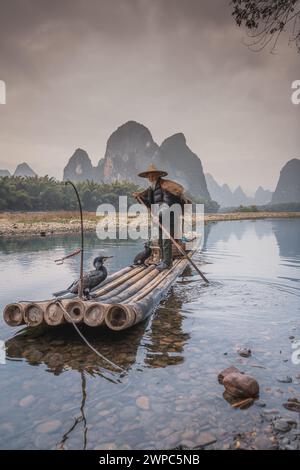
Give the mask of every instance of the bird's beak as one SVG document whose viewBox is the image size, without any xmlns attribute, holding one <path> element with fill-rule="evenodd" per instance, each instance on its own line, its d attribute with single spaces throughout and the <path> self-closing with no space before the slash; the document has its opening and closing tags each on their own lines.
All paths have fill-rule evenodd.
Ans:
<svg viewBox="0 0 300 470">
<path fill-rule="evenodd" d="M 103 257 L 103 259 L 108 259 L 114 257 L 112 256 L 107 256 Z"/>
</svg>

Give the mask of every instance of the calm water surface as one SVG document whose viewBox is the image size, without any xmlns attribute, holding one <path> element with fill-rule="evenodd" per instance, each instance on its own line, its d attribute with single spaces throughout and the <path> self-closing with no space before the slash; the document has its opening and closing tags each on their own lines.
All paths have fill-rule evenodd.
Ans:
<svg viewBox="0 0 300 470">
<path fill-rule="evenodd" d="M 282 404 L 288 397 L 300 395 L 300 366 L 292 363 L 293 342 L 300 339 L 299 315 L 300 311 L 300 219 L 278 220 L 220 222 L 207 227 L 204 251 L 194 257 L 211 281 L 210 287 L 203 287 L 198 275 L 188 269 L 172 288 L 167 299 L 148 322 L 119 334 L 101 330 L 84 330 L 93 345 L 103 354 L 127 370 L 126 374 L 120 375 L 84 345 L 71 325 L 45 330 L 11 329 L 1 320 L 0 340 L 5 341 L 6 355 L 5 364 L 0 365 L 1 392 L 0 411 L 0 448 L 5 449 L 115 449 L 130 449 L 171 448 L 181 445 L 192 447 L 213 439 L 217 441 L 209 447 L 228 449 L 237 433 L 266 434 L 266 424 L 261 419 L 261 408 L 255 405 L 245 410 L 233 409 L 223 396 L 223 387 L 217 383 L 217 375 L 222 369 L 232 364 L 256 377 L 260 385 L 260 399 L 266 403 L 266 408 L 282 411 Z M 52 261 L 78 247 L 78 236 L 23 240 L 0 240 L 0 307 L 17 300 L 50 298 L 52 292 L 70 284 L 78 271 L 77 259 L 68 261 L 62 266 L 56 266 Z M 86 237 L 86 269 L 91 265 L 93 257 L 101 251 L 114 256 L 108 265 L 110 273 L 130 263 L 141 244 L 133 242 L 116 244 L 99 242 L 93 234 Z M 251 358 L 241 358 L 236 351 L 240 346 L 252 349 Z M 289 375 L 293 380 L 291 384 L 280 383 L 277 379 Z"/>
</svg>

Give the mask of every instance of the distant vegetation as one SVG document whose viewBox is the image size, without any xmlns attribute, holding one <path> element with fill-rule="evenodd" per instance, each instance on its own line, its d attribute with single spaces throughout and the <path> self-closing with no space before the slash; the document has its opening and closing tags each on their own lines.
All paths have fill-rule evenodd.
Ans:
<svg viewBox="0 0 300 470">
<path fill-rule="evenodd" d="M 234 208 L 233 212 L 258 212 L 259 208 L 255 205 L 246 206 L 240 205 L 239 207 L 235 208 Z"/>
<path fill-rule="evenodd" d="M 72 187 L 47 176 L 43 177 L 13 177 L 5 176 L 0 179 L 0 211 L 56 211 L 61 210 L 72 211 L 77 210 L 78 206 L 76 196 Z M 118 197 L 128 195 L 128 205 L 137 201 L 130 194 L 141 189 L 132 182 L 116 182 L 109 184 L 101 184 L 90 181 L 86 181 L 75 184 L 79 192 L 84 211 L 96 211 L 98 205 L 106 202 L 118 207 Z M 219 207 L 217 203 L 213 201 L 205 201 L 201 199 L 193 202 L 204 203 L 206 212 L 217 212 Z"/>
<path fill-rule="evenodd" d="M 260 211 L 271 212 L 300 212 L 300 202 L 295 202 L 293 203 L 282 203 L 270 204 L 261 206 L 257 206 Z"/>
<path fill-rule="evenodd" d="M 72 187 L 47 176 L 43 177 L 4 177 L 0 179 L 0 211 L 36 211 L 77 210 L 78 206 L 76 196 Z M 117 182 L 110 184 L 99 184 L 89 181 L 76 184 L 82 203 L 83 209 L 87 211 L 95 211 L 100 203 L 105 203 L 118 204 L 118 197 L 126 194 L 129 198 L 128 202 L 132 204 L 135 200 L 131 197 L 132 192 L 136 191 L 140 188 L 133 183 L 121 182 Z"/>
<path fill-rule="evenodd" d="M 300 203 L 280 203 L 276 204 L 258 205 L 245 206 L 241 206 L 234 208 L 228 208 L 227 207 L 226 212 L 300 212 Z"/>
<path fill-rule="evenodd" d="M 192 196 L 189 193 L 189 198 L 195 203 L 200 204 L 204 204 L 205 208 L 205 212 L 210 213 L 217 213 L 219 210 L 220 206 L 216 201 L 210 200 L 206 200 L 203 198 L 196 198 Z"/>
</svg>

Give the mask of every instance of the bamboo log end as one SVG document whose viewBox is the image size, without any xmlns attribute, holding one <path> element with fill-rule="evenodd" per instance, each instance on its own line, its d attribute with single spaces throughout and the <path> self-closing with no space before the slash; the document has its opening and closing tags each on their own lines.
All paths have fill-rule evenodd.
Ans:
<svg viewBox="0 0 300 470">
<path fill-rule="evenodd" d="M 64 317 L 64 313 L 60 305 L 56 301 L 52 301 L 54 302 L 51 302 L 46 306 L 45 311 L 44 318 L 46 323 L 51 326 L 56 326 L 60 324 L 64 323 L 65 319 Z"/>
<path fill-rule="evenodd" d="M 13 303 L 6 306 L 3 313 L 3 317 L 5 322 L 10 326 L 18 326 L 24 324 L 24 320 L 23 316 L 24 312 L 24 309 L 22 305 L 17 303 Z"/>
<path fill-rule="evenodd" d="M 44 318 L 44 314 L 43 309 L 38 303 L 30 303 L 25 306 L 24 311 L 24 320 L 27 325 L 32 326 L 37 326 L 43 323 Z"/>
<path fill-rule="evenodd" d="M 85 308 L 83 302 L 79 300 L 72 300 L 68 301 L 62 301 L 64 308 L 67 312 L 68 313 L 64 312 L 64 317 L 67 322 L 72 323 L 70 322 L 78 323 L 82 322 L 84 318 L 84 312 Z"/>
<path fill-rule="evenodd" d="M 110 307 L 105 317 L 105 323 L 111 330 L 118 331 L 125 329 L 129 327 L 135 323 L 135 313 L 133 309 L 129 305 L 123 304 L 115 304 Z"/>
<path fill-rule="evenodd" d="M 86 303 L 85 307 L 86 307 L 84 314 L 84 321 L 88 326 L 95 327 L 99 326 L 103 324 L 105 320 L 105 314 L 109 307 L 110 306 L 104 305 L 106 304 L 101 304 L 98 302 L 95 302 L 91 303 Z"/>
</svg>

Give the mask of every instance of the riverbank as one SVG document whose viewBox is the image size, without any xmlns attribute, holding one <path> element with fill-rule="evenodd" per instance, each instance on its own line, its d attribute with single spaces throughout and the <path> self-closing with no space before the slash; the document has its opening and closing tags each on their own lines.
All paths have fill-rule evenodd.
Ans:
<svg viewBox="0 0 300 470">
<path fill-rule="evenodd" d="M 17 237 L 46 236 L 60 234 L 77 233 L 80 229 L 80 222 L 77 211 L 61 211 L 59 212 L 46 212 L 0 213 L 0 237 L 5 238 Z M 249 220 L 272 218 L 291 218 L 300 217 L 300 212 L 236 212 L 234 213 L 210 213 L 205 215 L 205 223 L 221 221 L 244 220 Z M 96 225 L 101 219 L 94 213 L 86 212 L 84 215 L 84 225 L 85 231 L 95 231 Z M 120 224 L 127 224 L 126 219 L 121 217 Z M 144 222 L 146 225 L 147 221 L 144 217 Z"/>
</svg>

